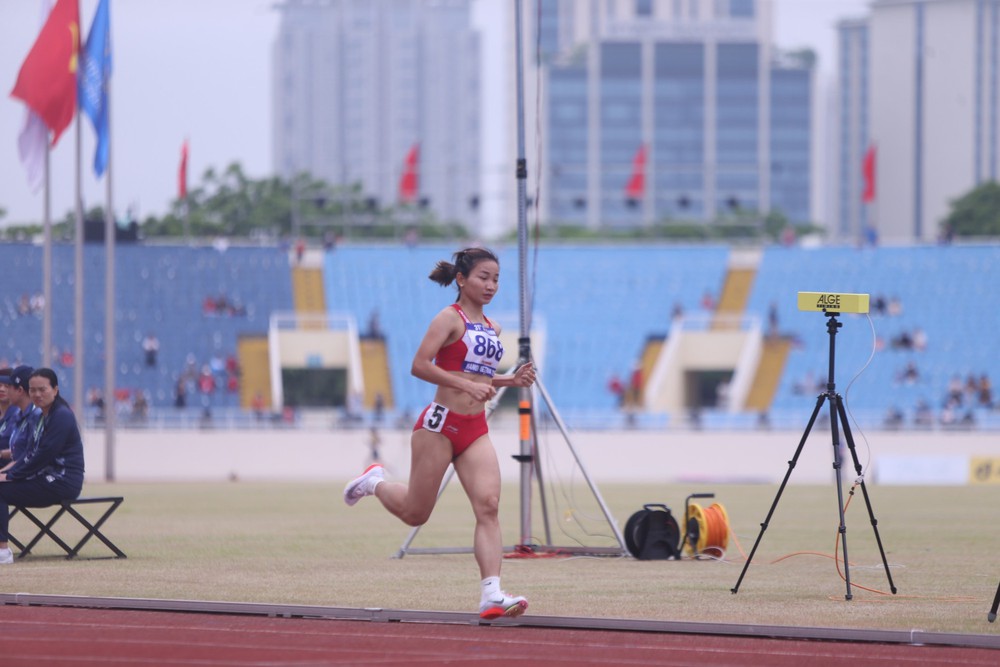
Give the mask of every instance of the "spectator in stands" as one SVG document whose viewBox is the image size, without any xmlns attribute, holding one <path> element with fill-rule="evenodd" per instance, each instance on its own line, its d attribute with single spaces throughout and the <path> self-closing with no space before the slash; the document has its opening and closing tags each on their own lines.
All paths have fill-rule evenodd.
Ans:
<svg viewBox="0 0 1000 667">
<path fill-rule="evenodd" d="M 151 368 L 156 367 L 158 359 L 158 354 L 160 346 L 160 342 L 154 333 L 150 332 L 143 339 L 141 343 L 145 358 L 145 365 Z"/>
<path fill-rule="evenodd" d="M 709 312 L 713 312 L 715 310 L 716 304 L 715 300 L 712 294 L 709 290 L 704 290 L 701 300 L 701 305 L 702 309 Z"/>
<path fill-rule="evenodd" d="M 933 413 L 928 403 L 924 399 L 920 399 L 917 404 L 914 419 L 914 425 L 922 427 L 930 427 L 933 423 Z"/>
<path fill-rule="evenodd" d="M 987 374 L 984 373 L 980 375 L 978 390 L 978 401 L 980 406 L 989 408 L 993 408 L 992 391 L 991 382 Z"/>
<path fill-rule="evenodd" d="M 642 368 L 639 362 L 636 362 L 631 372 L 629 382 L 626 401 L 626 406 L 634 408 L 639 408 L 642 403 L 643 383 L 644 381 Z"/>
<path fill-rule="evenodd" d="M 132 411 L 132 418 L 135 423 L 142 424 L 146 422 L 148 415 L 148 410 L 149 406 L 145 391 L 140 389 L 136 391 L 133 398 Z"/>
<path fill-rule="evenodd" d="M 218 376 L 224 375 L 226 371 L 226 363 L 220 353 L 214 352 L 209 361 L 209 366 L 213 375 Z"/>
<path fill-rule="evenodd" d="M 198 390 L 204 395 L 208 395 L 212 394 L 216 391 L 217 385 L 211 367 L 208 365 L 203 365 L 201 372 L 198 378 Z"/>
<path fill-rule="evenodd" d="M 33 405 L 29 393 L 29 383 L 31 375 L 34 371 L 32 367 L 21 365 L 12 370 L 9 375 L 0 377 L 0 381 L 6 385 L 12 408 L 16 408 L 17 412 L 9 422 L 10 433 L 7 443 L 9 451 L 3 470 L 10 467 L 23 456 L 27 450 L 30 436 L 41 414 L 40 409 Z"/>
<path fill-rule="evenodd" d="M 373 425 L 370 427 L 369 434 L 369 444 L 370 464 L 381 464 L 381 461 L 379 448 L 381 444 L 381 438 L 377 427 Z"/>
<path fill-rule="evenodd" d="M 919 371 L 915 363 L 911 359 L 897 377 L 898 381 L 905 384 L 914 384 L 919 381 Z"/>
<path fill-rule="evenodd" d="M 265 400 L 263 394 L 258 390 L 254 395 L 251 401 L 251 409 L 257 421 L 260 422 L 264 420 L 265 414 Z"/>
<path fill-rule="evenodd" d="M 215 298 L 207 294 L 204 299 L 202 304 L 203 314 L 208 315 L 215 315 L 217 308 L 217 303 Z"/>
<path fill-rule="evenodd" d="M 185 380 L 182 376 L 177 382 L 175 387 L 174 406 L 175 408 L 182 409 L 186 407 L 187 403 L 187 389 Z"/>
<path fill-rule="evenodd" d="M 811 393 L 825 389 L 824 384 L 817 380 L 813 371 L 808 370 L 803 378 L 803 379 L 793 384 L 793 393 L 798 394 L 804 394 Z"/>
<path fill-rule="evenodd" d="M 383 339 L 384 334 L 381 328 L 379 313 L 377 309 L 373 309 L 370 314 L 369 318 L 367 331 L 365 337 L 373 339 Z"/>
<path fill-rule="evenodd" d="M 27 450 L 22 458 L 0 473 L 0 505 L 44 507 L 66 500 L 77 498 L 81 492 L 84 479 L 84 452 L 78 424 L 71 408 L 59 394 L 57 374 L 50 369 L 40 368 L 31 373 L 29 380 L 29 393 L 32 401 L 41 412 L 38 426 L 31 431 Z M 8 545 L 9 510 L 0 509 L 0 564 L 13 564 L 13 555 Z"/>
<path fill-rule="evenodd" d="M 683 318 L 684 312 L 683 305 L 678 301 L 674 303 L 671 312 L 671 321 L 676 321 Z"/>
<path fill-rule="evenodd" d="M 235 354 L 231 353 L 225 358 L 225 371 L 227 375 L 236 376 L 242 375 L 238 360 Z"/>
<path fill-rule="evenodd" d="M 885 315 L 887 311 L 887 302 L 884 295 L 879 294 L 872 300 L 871 309 L 872 314 L 879 315 Z"/>
<path fill-rule="evenodd" d="M 775 337 L 778 335 L 779 325 L 778 303 L 772 302 L 769 307 L 768 314 L 768 328 L 767 335 L 770 337 Z"/>
<path fill-rule="evenodd" d="M 973 373 L 969 373 L 966 379 L 964 387 L 964 401 L 960 402 L 960 404 L 973 404 L 978 400 L 979 390 L 979 381 Z"/>
<path fill-rule="evenodd" d="M 961 378 L 958 374 L 953 374 L 948 383 L 947 392 L 947 399 L 956 401 L 960 403 L 963 399 L 963 386 Z"/>
<path fill-rule="evenodd" d="M 495 296 L 499 283 L 499 260 L 490 250 L 471 248 L 454 253 L 453 263 L 440 261 L 428 277 L 444 287 L 456 282 L 458 290 L 457 302 L 441 310 L 432 320 L 412 362 L 412 375 L 437 386 L 433 402 L 421 413 L 411 435 L 412 462 L 409 485 L 384 481 L 384 467 L 374 464 L 347 485 L 344 492 L 345 503 L 352 506 L 364 496 L 375 495 L 388 511 L 412 527 L 424 524 L 435 506 L 439 486 L 449 465 L 453 466 L 471 503 L 475 517 L 474 551 L 481 575 L 480 617 L 487 619 L 518 616 L 528 607 L 526 598 L 507 595 L 501 588 L 502 537 L 498 515 L 501 481 L 499 465 L 486 420 L 485 404 L 496 396 L 497 387 L 531 387 L 536 377 L 530 362 L 505 375 L 495 374 L 503 353 L 499 328 L 485 316 L 483 309 Z"/>
<path fill-rule="evenodd" d="M 913 340 L 909 332 L 905 331 L 892 338 L 891 343 L 892 348 L 906 350 L 912 349 L 913 345 Z"/>
<path fill-rule="evenodd" d="M 98 387 L 91 387 L 87 393 L 87 404 L 91 407 L 95 408 L 96 412 L 96 419 L 101 422 L 104 418 L 105 401 L 103 397 L 103 393 Z"/>
<path fill-rule="evenodd" d="M 615 372 L 608 381 L 608 390 L 615 399 L 616 406 L 620 408 L 624 407 L 625 395 L 625 387 L 620 377 Z"/>
<path fill-rule="evenodd" d="M 888 302 L 887 311 L 888 315 L 894 317 L 902 315 L 903 311 L 902 302 L 898 296 L 892 296 Z"/>
<path fill-rule="evenodd" d="M 888 409 L 884 418 L 884 426 L 889 429 L 896 430 L 902 426 L 904 421 L 904 413 L 897 407 L 899 406 L 892 405 Z"/>
</svg>

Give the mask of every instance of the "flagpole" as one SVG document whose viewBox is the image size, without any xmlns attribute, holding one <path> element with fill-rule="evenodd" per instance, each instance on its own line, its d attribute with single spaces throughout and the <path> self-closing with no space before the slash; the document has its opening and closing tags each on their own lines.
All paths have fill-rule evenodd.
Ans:
<svg viewBox="0 0 1000 667">
<path fill-rule="evenodd" d="M 83 417 L 83 384 L 84 352 L 83 343 L 84 339 L 83 326 L 84 314 L 83 303 L 84 299 L 83 278 L 83 237 L 84 233 L 81 165 L 82 143 L 81 117 L 77 106 L 76 119 L 75 188 L 76 192 L 75 247 L 74 348 L 74 357 L 73 408 L 79 419 Z"/>
<path fill-rule="evenodd" d="M 42 270 L 43 274 L 43 298 L 42 353 L 41 358 L 43 367 L 51 367 L 52 329 L 52 236 L 51 213 L 50 162 L 50 145 L 49 140 L 50 132 L 45 130 L 44 173 L 43 233 L 44 237 Z"/>
<path fill-rule="evenodd" d="M 105 440 L 105 480 L 109 482 L 115 481 L 115 437 L 116 415 L 114 400 L 116 391 L 115 372 L 116 364 L 115 305 L 116 228 L 114 215 L 112 182 L 113 164 L 111 145 L 111 119 L 110 108 L 111 90 L 110 77 L 105 82 L 107 99 L 104 111 L 106 116 L 107 130 L 106 198 L 105 215 L 105 265 L 106 269 L 105 284 L 105 398 L 104 420 Z"/>
</svg>

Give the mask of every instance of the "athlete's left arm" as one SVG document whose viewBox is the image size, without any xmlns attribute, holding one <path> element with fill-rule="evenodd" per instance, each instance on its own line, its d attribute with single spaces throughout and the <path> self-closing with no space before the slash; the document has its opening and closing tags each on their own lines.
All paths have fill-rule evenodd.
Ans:
<svg viewBox="0 0 1000 667">
<path fill-rule="evenodd" d="M 502 375 L 496 375 L 493 379 L 493 386 L 498 387 L 527 387 L 532 385 L 535 381 L 536 373 L 532 362 L 527 362 L 516 369 L 513 373 Z"/>
</svg>

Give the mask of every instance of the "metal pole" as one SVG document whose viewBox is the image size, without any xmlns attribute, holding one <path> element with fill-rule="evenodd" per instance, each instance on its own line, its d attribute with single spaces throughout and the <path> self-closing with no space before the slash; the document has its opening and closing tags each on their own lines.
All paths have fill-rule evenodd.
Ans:
<svg viewBox="0 0 1000 667">
<path fill-rule="evenodd" d="M 108 105 L 106 109 L 108 128 L 108 157 L 106 175 L 105 234 L 105 377 L 104 404 L 105 458 L 105 480 L 109 482 L 115 481 L 115 439 L 116 413 L 114 399 L 116 390 L 115 373 L 116 364 L 115 303 L 116 230 L 112 192 L 112 183 L 113 163 L 111 147 L 110 81 L 106 79 Z"/>
<path fill-rule="evenodd" d="M 46 140 L 45 153 L 43 226 L 44 232 L 43 259 L 43 294 L 44 298 L 42 332 L 42 347 L 41 354 L 42 366 L 51 368 L 52 324 L 52 235 L 51 212 L 50 145 L 48 130 L 46 132 Z"/>
<path fill-rule="evenodd" d="M 522 13 L 522 1 L 517 0 L 515 6 L 516 37 L 517 141 L 518 154 L 516 167 L 517 189 L 520 323 L 519 354 L 519 365 L 529 362 L 531 358 L 527 286 L 527 250 L 526 191 L 527 169 L 525 155 L 525 138 L 523 78 Z M 519 408 L 521 424 L 520 435 L 520 454 L 518 458 L 521 468 L 520 482 L 521 500 L 521 535 L 520 544 L 528 544 L 531 540 L 531 517 L 532 443 L 530 429 L 523 426 L 531 421 L 532 397 L 530 388 L 522 387 L 519 391 Z"/>
<path fill-rule="evenodd" d="M 73 408 L 78 418 L 82 418 L 84 402 L 83 398 L 84 340 L 84 273 L 83 260 L 84 230 L 81 163 L 82 143 L 81 117 L 78 109 L 76 115 L 76 209 L 75 232 L 75 276 L 74 321 Z"/>
</svg>

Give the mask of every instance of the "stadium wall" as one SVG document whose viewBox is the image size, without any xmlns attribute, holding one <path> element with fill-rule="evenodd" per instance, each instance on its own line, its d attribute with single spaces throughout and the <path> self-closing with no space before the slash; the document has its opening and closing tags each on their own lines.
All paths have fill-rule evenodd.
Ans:
<svg viewBox="0 0 1000 667">
<path fill-rule="evenodd" d="M 370 463 L 369 429 L 226 430 L 207 429 L 184 431 L 120 430 L 115 439 L 114 461 L 115 479 L 120 482 L 243 480 L 277 480 L 330 481 L 334 497 L 342 484 Z M 708 432 L 674 430 L 666 431 L 589 431 L 572 434 L 573 447 L 595 483 L 639 482 L 646 483 L 780 483 L 802 436 L 802 431 L 718 431 Z M 854 434 L 857 452 L 870 484 L 955 484 L 1000 482 L 1000 458 L 997 454 L 995 434 L 975 432 L 877 432 Z M 831 483 L 833 478 L 830 430 L 816 426 L 807 441 L 788 483 L 803 484 Z M 548 480 L 570 479 L 583 484 L 580 474 L 572 475 L 573 455 L 558 431 L 553 429 L 538 435 L 543 471 Z M 385 429 L 380 432 L 380 455 L 393 479 L 406 480 L 409 470 L 409 429 Z M 505 482 L 517 483 L 518 464 L 510 458 L 519 449 L 517 429 L 503 427 L 492 430 Z M 103 431 L 88 431 L 84 435 L 88 482 L 104 482 L 106 457 Z M 854 480 L 853 464 L 848 460 L 843 470 L 844 481 Z"/>
</svg>

